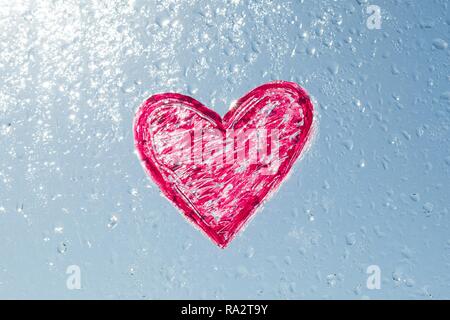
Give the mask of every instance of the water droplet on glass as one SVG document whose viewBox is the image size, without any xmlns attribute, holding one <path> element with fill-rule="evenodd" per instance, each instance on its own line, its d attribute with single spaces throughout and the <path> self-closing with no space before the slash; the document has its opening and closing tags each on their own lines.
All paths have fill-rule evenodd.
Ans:
<svg viewBox="0 0 450 320">
<path fill-rule="evenodd" d="M 445 40 L 438 38 L 437 38 L 433 40 L 433 47 L 439 50 L 444 50 L 448 48 L 448 44 Z"/>
<path fill-rule="evenodd" d="M 58 246 L 57 249 L 58 253 L 64 254 L 65 252 L 66 254 L 67 248 L 67 244 L 65 242 L 61 242 Z"/>
<path fill-rule="evenodd" d="M 431 203 L 428 202 L 424 204 L 423 207 L 424 212 L 427 217 L 431 216 L 431 215 L 433 211 L 434 205 Z"/>
<path fill-rule="evenodd" d="M 350 233 L 346 235 L 346 244 L 350 246 L 353 246 L 356 242 L 356 234 L 354 233 Z"/>
<path fill-rule="evenodd" d="M 113 215 L 110 219 L 108 224 L 108 228 L 113 229 L 117 226 L 119 218 L 115 215 Z"/>
</svg>

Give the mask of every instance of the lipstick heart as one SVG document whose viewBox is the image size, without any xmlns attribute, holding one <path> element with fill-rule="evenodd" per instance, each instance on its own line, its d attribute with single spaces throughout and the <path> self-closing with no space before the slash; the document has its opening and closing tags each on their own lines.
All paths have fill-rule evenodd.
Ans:
<svg viewBox="0 0 450 320">
<path fill-rule="evenodd" d="M 179 208 L 186 218 L 197 226 L 220 247 L 224 248 L 255 213 L 257 209 L 280 185 L 290 171 L 294 163 L 300 155 L 311 135 L 313 119 L 313 106 L 307 93 L 295 83 L 278 81 L 263 85 L 253 90 L 237 101 L 222 119 L 219 115 L 191 97 L 173 93 L 157 94 L 146 100 L 140 107 L 136 115 L 134 126 L 135 145 L 144 168 L 168 199 Z"/>
</svg>

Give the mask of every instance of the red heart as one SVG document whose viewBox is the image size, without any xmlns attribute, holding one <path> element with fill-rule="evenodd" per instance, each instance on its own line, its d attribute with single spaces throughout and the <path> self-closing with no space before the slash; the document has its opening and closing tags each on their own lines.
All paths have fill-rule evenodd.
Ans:
<svg viewBox="0 0 450 320">
<path fill-rule="evenodd" d="M 135 144 L 143 166 L 168 199 L 176 205 L 189 220 L 199 227 L 219 246 L 224 248 L 255 212 L 258 207 L 277 189 L 300 155 L 312 132 L 313 106 L 306 92 L 295 83 L 277 81 L 260 86 L 239 99 L 223 119 L 216 113 L 190 97 L 174 93 L 167 93 L 154 95 L 144 102 L 137 112 L 134 126 Z"/>
</svg>

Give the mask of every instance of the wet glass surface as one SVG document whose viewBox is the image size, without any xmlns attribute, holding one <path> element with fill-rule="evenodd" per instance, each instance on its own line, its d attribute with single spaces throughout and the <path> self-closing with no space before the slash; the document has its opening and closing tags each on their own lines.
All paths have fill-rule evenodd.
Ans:
<svg viewBox="0 0 450 320">
<path fill-rule="evenodd" d="M 274 1 L 263 0 L 187 1 L 0 0 L 0 298 L 224 298 L 233 299 L 364 298 L 450 298 L 450 142 L 449 2 L 445 0 L 421 1 L 353 0 L 343 1 L 321 0 Z M 172 91 L 191 95 L 223 116 L 231 103 L 256 86 L 277 79 L 297 82 L 313 96 L 319 129 L 309 153 L 295 165 L 292 174 L 262 210 L 225 250 L 219 249 L 185 220 L 145 175 L 134 150 L 132 124 L 135 110 L 143 100 L 154 93 Z M 381 289 L 369 290 L 367 267 L 377 265 L 381 273 Z M 69 290 L 67 270 L 74 265 L 81 274 L 81 290 Z"/>
</svg>

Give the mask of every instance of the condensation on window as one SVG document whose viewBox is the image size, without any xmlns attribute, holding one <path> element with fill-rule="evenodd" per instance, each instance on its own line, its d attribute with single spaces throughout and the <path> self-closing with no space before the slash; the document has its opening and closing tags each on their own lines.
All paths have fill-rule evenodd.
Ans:
<svg viewBox="0 0 450 320">
<path fill-rule="evenodd" d="M 387 298 L 437 299 L 450 298 L 450 176 L 450 143 L 449 2 L 440 1 L 297 0 L 293 1 L 245 0 L 211 1 L 181 0 L 152 1 L 0 0 L 0 298 L 121 298 L 298 299 L 307 298 L 354 299 Z M 297 162 L 289 179 L 225 250 L 220 249 L 187 222 L 146 175 L 135 153 L 132 126 L 135 111 L 144 99 L 158 92 L 177 92 L 192 96 L 223 116 L 234 101 L 258 85 L 277 79 L 296 82 L 306 89 L 314 100 L 317 134 L 307 154 Z"/>
</svg>

